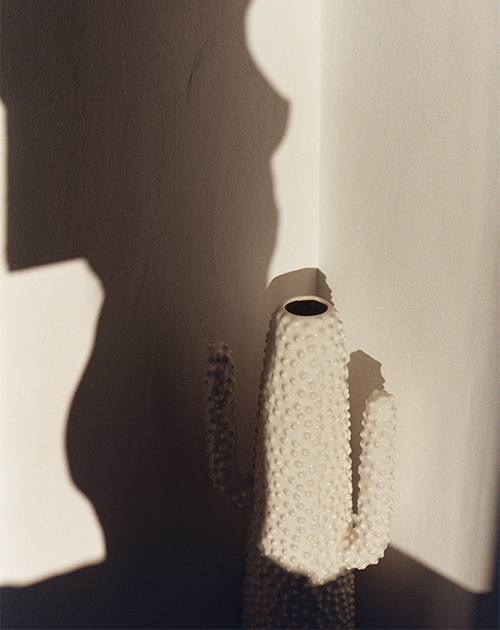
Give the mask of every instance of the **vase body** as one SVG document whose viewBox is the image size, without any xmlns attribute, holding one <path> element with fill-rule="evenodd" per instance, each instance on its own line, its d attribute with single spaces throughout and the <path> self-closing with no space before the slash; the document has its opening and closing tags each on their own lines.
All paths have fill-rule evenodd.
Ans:
<svg viewBox="0 0 500 630">
<path fill-rule="evenodd" d="M 342 327 L 334 307 L 317 299 L 305 297 L 284 305 L 274 314 L 267 342 L 262 380 L 255 464 L 255 512 L 260 532 L 262 553 L 285 570 L 307 576 L 312 584 L 322 584 L 337 577 L 343 568 L 344 537 L 351 524 L 352 500 L 346 354 Z M 313 314 L 303 315 L 294 312 L 307 310 L 299 303 L 311 305 Z"/>
<path fill-rule="evenodd" d="M 391 395 L 375 390 L 367 400 L 363 420 L 359 474 L 358 513 L 353 515 L 350 446 L 349 396 L 347 381 L 347 355 L 342 324 L 336 310 L 330 303 L 314 296 L 301 296 L 285 302 L 273 315 L 267 337 L 260 393 L 252 490 L 248 491 L 248 481 L 238 476 L 236 459 L 219 446 L 234 434 L 232 362 L 229 349 L 223 344 L 214 344 L 208 381 L 211 385 L 208 410 L 208 448 L 214 484 L 234 502 L 254 508 L 249 532 L 244 603 L 244 628 L 308 627 L 354 628 L 354 583 L 352 570 L 379 561 L 388 543 L 389 523 L 392 506 L 392 476 L 395 428 L 395 412 Z"/>
</svg>

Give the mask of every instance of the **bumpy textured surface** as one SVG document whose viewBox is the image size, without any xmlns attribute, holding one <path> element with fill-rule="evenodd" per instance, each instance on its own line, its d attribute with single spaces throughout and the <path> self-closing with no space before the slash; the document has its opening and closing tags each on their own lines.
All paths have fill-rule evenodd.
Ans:
<svg viewBox="0 0 500 630">
<path fill-rule="evenodd" d="M 357 514 L 354 518 L 356 525 L 350 533 L 344 555 L 344 564 L 347 569 L 355 568 L 362 569 L 368 565 L 376 563 L 383 555 L 389 541 L 389 534 L 393 495 L 392 484 L 394 464 L 395 420 L 395 410 L 392 397 L 384 391 L 375 390 L 367 400 L 361 439 L 362 450 L 359 471 L 360 478 L 357 506 Z"/>
<path fill-rule="evenodd" d="M 388 542 L 395 415 L 391 397 L 386 392 L 374 392 L 368 402 L 362 439 L 363 451 L 360 470 L 359 515 L 353 524 L 346 350 L 341 321 L 334 307 L 328 304 L 326 312 L 311 316 L 293 315 L 283 307 L 277 311 L 268 340 L 262 386 L 256 456 L 255 485 L 255 511 L 260 514 L 260 544 L 261 553 L 286 570 L 307 576 L 312 585 L 320 585 L 335 579 L 347 569 L 363 568 L 381 558 Z"/>
<path fill-rule="evenodd" d="M 234 388 L 235 383 L 233 374 L 234 368 L 229 347 L 221 342 L 211 346 L 209 356 L 210 368 L 207 372 L 207 391 L 205 403 L 205 419 L 207 438 L 207 451 L 210 475 L 215 489 L 222 493 L 229 501 L 239 507 L 251 507 L 253 503 L 253 481 L 251 477 L 240 473 L 238 463 L 236 437 Z"/>
<path fill-rule="evenodd" d="M 249 480 L 239 476 L 236 455 L 234 418 L 233 369 L 230 351 L 223 343 L 212 346 L 207 383 L 209 387 L 207 423 L 209 461 L 215 486 L 238 505 L 248 505 L 253 499 L 253 517 L 249 532 L 244 607 L 244 626 L 248 628 L 312 627 L 354 628 L 354 587 L 352 570 L 378 561 L 387 546 L 392 499 L 392 479 L 395 427 L 395 412 L 391 395 L 376 390 L 367 401 L 364 419 L 357 516 L 352 514 L 352 494 L 346 352 L 341 321 L 334 307 L 317 297 L 305 296 L 287 302 L 274 313 L 267 339 L 262 378 L 255 455 L 253 496 L 249 489 Z M 293 314 L 299 302 L 318 305 L 310 314 Z M 307 313 L 299 304 L 296 313 Z"/>
<path fill-rule="evenodd" d="M 345 573 L 336 580 L 321 586 L 312 587 L 304 576 L 284 571 L 267 558 L 255 552 L 255 547 L 249 549 L 247 578 L 244 605 L 244 628 L 254 629 L 299 628 L 320 628 L 354 630 L 354 572 Z"/>
<path fill-rule="evenodd" d="M 349 426 L 346 353 L 343 332 L 336 311 L 331 307 L 325 313 L 315 316 L 295 316 L 282 308 L 277 311 L 268 340 L 261 393 L 255 478 L 256 510 L 262 513 L 261 551 L 284 569 L 308 576 L 312 584 L 321 584 L 336 578 L 342 569 L 342 555 L 345 537 L 351 522 L 351 498 L 349 444 Z"/>
</svg>

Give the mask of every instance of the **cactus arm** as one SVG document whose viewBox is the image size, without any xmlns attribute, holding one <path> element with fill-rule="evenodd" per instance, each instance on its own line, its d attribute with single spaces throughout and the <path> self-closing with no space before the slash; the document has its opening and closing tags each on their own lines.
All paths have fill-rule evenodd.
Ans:
<svg viewBox="0 0 500 630">
<path fill-rule="evenodd" d="M 375 564 L 383 555 L 389 541 L 389 530 L 393 496 L 392 485 L 395 429 L 396 425 L 395 410 L 392 396 L 383 391 L 375 390 L 367 400 L 364 416 L 364 427 L 361 438 L 362 451 L 359 472 L 358 514 L 354 516 L 353 523 L 344 557 L 346 569 L 363 569 L 369 564 Z"/>
<path fill-rule="evenodd" d="M 250 507 L 253 503 L 253 482 L 251 476 L 241 474 L 239 470 L 236 441 L 234 381 L 234 367 L 230 349 L 226 344 L 218 343 L 209 347 L 209 361 L 210 367 L 207 373 L 206 383 L 207 389 L 205 402 L 206 410 L 205 419 L 207 435 L 207 452 L 210 476 L 214 486 L 227 500 L 239 507 Z"/>
</svg>

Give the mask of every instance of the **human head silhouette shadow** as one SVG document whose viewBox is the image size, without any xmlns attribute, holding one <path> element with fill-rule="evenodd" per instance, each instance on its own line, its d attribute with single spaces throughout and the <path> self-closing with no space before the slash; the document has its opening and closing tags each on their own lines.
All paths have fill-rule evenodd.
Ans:
<svg viewBox="0 0 500 630">
<path fill-rule="evenodd" d="M 103 283 L 105 296 L 92 356 L 73 400 L 67 427 L 67 454 L 73 480 L 94 505 L 106 537 L 107 559 L 102 565 L 84 568 L 25 588 L 2 589 L 2 627 L 100 628 L 125 627 L 237 627 L 247 516 L 227 506 L 211 488 L 206 469 L 201 387 L 207 343 L 223 336 L 243 362 L 261 329 L 255 326 L 255 305 L 264 295 L 268 265 L 274 246 L 277 218 L 270 168 L 270 158 L 285 133 L 288 106 L 273 90 L 253 64 L 245 44 L 244 21 L 248 0 L 166 2 L 45 0 L 3 0 L 2 5 L 2 98 L 8 111 L 8 263 L 12 270 L 85 257 Z"/>
</svg>

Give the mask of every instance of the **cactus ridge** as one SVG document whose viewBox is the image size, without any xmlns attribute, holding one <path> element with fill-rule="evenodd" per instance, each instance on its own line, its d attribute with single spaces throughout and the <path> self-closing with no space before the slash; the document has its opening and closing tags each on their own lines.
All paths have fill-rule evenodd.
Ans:
<svg viewBox="0 0 500 630">
<path fill-rule="evenodd" d="M 249 508 L 253 505 L 253 476 L 240 473 L 237 451 L 234 390 L 235 382 L 233 374 L 234 370 L 230 348 L 225 344 L 220 343 L 211 345 L 209 357 L 210 368 L 207 370 L 205 383 L 207 387 L 207 393 L 205 399 L 205 418 L 207 451 L 210 475 L 215 489 L 219 491 L 227 500 L 238 507 Z"/>
</svg>

